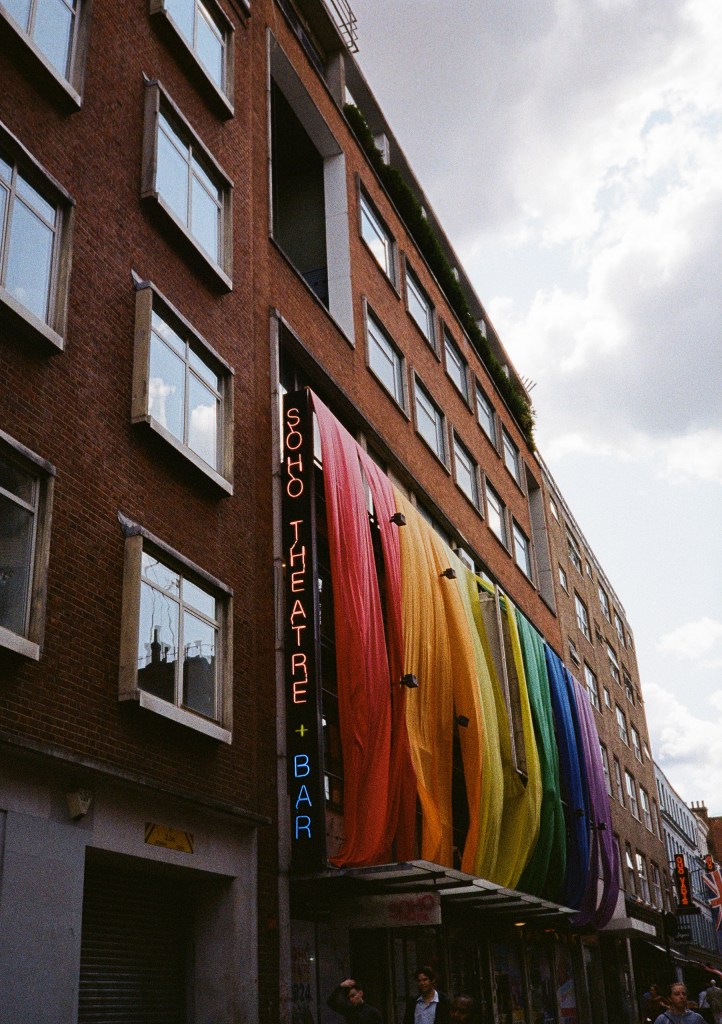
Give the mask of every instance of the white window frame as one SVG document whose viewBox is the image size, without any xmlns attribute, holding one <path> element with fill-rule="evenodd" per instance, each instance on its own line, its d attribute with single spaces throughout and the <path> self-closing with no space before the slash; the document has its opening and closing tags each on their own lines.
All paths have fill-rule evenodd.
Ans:
<svg viewBox="0 0 722 1024">
<path fill-rule="evenodd" d="M 611 710 L 612 704 L 611 699 L 611 695 L 609 689 L 605 686 L 603 687 L 604 695 L 604 702 L 605 706 Z"/>
<path fill-rule="evenodd" d="M 75 202 L 56 180 L 51 177 L 23 145 L 0 122 L 0 156 L 11 168 L 11 178 L 7 194 L 4 222 L 0 222 L 0 317 L 8 322 L 12 328 L 28 340 L 49 344 L 53 350 L 63 350 L 66 329 Z M 17 190 L 19 178 L 26 182 L 54 211 L 53 225 L 44 217 L 45 224 L 53 231 L 53 240 L 47 300 L 47 316 L 41 317 L 27 307 L 5 287 L 12 211 L 18 202 L 29 209 L 33 209 Z"/>
<path fill-rule="evenodd" d="M 598 584 L 598 592 L 600 604 L 604 616 L 611 624 L 611 614 L 609 598 L 601 584 Z"/>
<path fill-rule="evenodd" d="M 636 789 L 636 783 L 634 777 L 625 767 L 624 771 L 625 785 L 629 810 L 636 819 L 640 820 L 638 799 Z"/>
<path fill-rule="evenodd" d="M 197 257 L 201 258 L 201 266 L 211 273 L 214 280 L 229 292 L 232 288 L 233 234 L 232 200 L 233 182 L 204 144 L 159 81 L 146 81 L 141 198 L 156 207 L 162 214 L 164 221 L 192 255 L 192 266 L 198 266 Z M 197 180 L 218 209 L 218 254 L 209 253 L 193 234 L 190 225 L 174 211 L 158 188 L 157 180 L 158 164 L 158 141 L 162 131 L 186 162 L 189 176 L 188 203 L 192 193 L 191 182 Z M 204 176 L 218 191 L 218 197 L 211 196 L 203 181 Z M 165 120 L 174 136 L 172 140 L 162 127 L 161 118 Z M 180 154 L 181 147 L 186 149 L 186 155 Z"/>
<path fill-rule="evenodd" d="M 610 669 L 610 673 L 612 677 L 617 684 L 621 685 L 621 668 L 615 652 L 609 643 L 605 643 L 608 660 Z"/>
<path fill-rule="evenodd" d="M 512 518 L 512 533 L 515 563 L 529 580 L 533 581 L 533 568 L 531 542 L 516 520 Z"/>
<path fill-rule="evenodd" d="M 484 434 L 495 448 L 497 443 L 497 430 L 496 417 L 494 407 L 488 396 L 477 380 L 475 386 L 475 398 L 476 418 Z"/>
<path fill-rule="evenodd" d="M 75 7 L 69 43 L 66 69 L 63 73 L 55 66 L 35 41 L 33 34 L 38 10 L 45 0 L 31 0 L 27 28 L 22 26 L 13 18 L 0 0 L 0 22 L 9 29 L 10 38 L 15 40 L 25 53 L 30 53 L 33 67 L 40 74 L 32 76 L 35 82 L 44 83 L 61 102 L 72 111 L 81 108 L 89 37 L 91 10 L 91 0 L 62 1 L 67 8 Z"/>
<path fill-rule="evenodd" d="M 157 288 L 152 282 L 144 281 L 136 285 L 136 314 L 131 422 L 135 424 L 144 423 L 179 452 L 226 494 L 233 494 L 233 382 L 234 371 Z M 216 428 L 217 456 L 215 466 L 210 465 L 186 443 L 174 434 L 151 414 L 149 365 L 151 354 L 153 313 L 157 314 L 179 337 L 186 347 L 185 367 L 187 380 L 197 375 L 191 363 L 191 353 L 218 377 L 219 385 L 216 395 L 219 404 Z M 187 394 L 184 403 L 184 420 L 187 420 Z M 210 388 L 209 382 L 203 378 L 203 384 Z"/>
<path fill-rule="evenodd" d="M 405 413 L 406 410 L 405 365 L 404 356 L 395 344 L 386 330 L 371 309 L 367 306 L 365 312 L 365 326 L 367 357 L 367 367 L 385 391 Z M 394 388 L 390 389 L 383 376 L 374 365 L 373 352 L 386 359 L 392 370 Z"/>
<path fill-rule="evenodd" d="M 436 336 L 434 306 L 414 271 L 406 260 L 405 265 L 405 296 L 407 312 L 430 346 L 436 352 Z M 420 317 L 410 302 L 410 294 L 425 311 L 425 315 Z"/>
<path fill-rule="evenodd" d="M 427 389 L 416 375 L 414 375 L 414 411 L 416 431 L 437 458 L 446 466 L 447 462 L 447 449 L 445 419 L 444 414 Z M 435 438 L 434 443 L 421 428 L 421 414 L 425 412 L 429 421 L 433 421 L 433 431 Z"/>
<path fill-rule="evenodd" d="M 445 325 L 443 331 L 445 368 L 447 374 L 467 405 L 469 401 L 469 373 L 468 364 L 455 340 L 451 335 L 448 329 Z"/>
<path fill-rule="evenodd" d="M 617 634 L 622 647 L 626 647 L 625 640 L 625 636 L 624 625 L 621 618 L 616 610 L 614 612 L 614 623 Z"/>
<path fill-rule="evenodd" d="M 478 464 L 456 433 L 454 431 L 453 436 L 454 470 L 454 476 L 457 486 L 471 503 L 477 511 L 481 511 L 481 496 Z M 467 473 L 469 484 L 469 489 L 460 481 L 459 474 L 460 467 Z"/>
<path fill-rule="evenodd" d="M 559 581 L 562 588 L 569 595 L 569 590 L 568 577 L 566 572 L 560 563 L 558 567 L 559 573 Z"/>
<path fill-rule="evenodd" d="M 600 749 L 606 788 L 607 792 L 610 797 L 613 795 L 612 788 L 612 783 L 609 762 L 608 751 L 604 744 L 600 740 Z"/>
<path fill-rule="evenodd" d="M 569 559 L 580 574 L 582 573 L 582 561 L 580 552 L 578 547 L 570 532 L 567 529 L 567 546 Z"/>
<path fill-rule="evenodd" d="M 613 755 L 614 772 L 617 795 L 617 799 L 621 805 L 625 807 L 624 788 L 621 765 L 616 755 Z"/>
<path fill-rule="evenodd" d="M 630 725 L 632 742 L 632 746 L 635 756 L 640 763 L 643 763 L 643 759 L 640 734 L 634 725 Z"/>
<path fill-rule="evenodd" d="M 623 710 L 619 706 L 618 704 L 615 704 L 615 711 L 620 739 L 624 742 L 626 746 L 629 746 L 628 727 L 626 717 Z"/>
<path fill-rule="evenodd" d="M 519 487 L 522 488 L 521 458 L 519 449 L 504 426 L 502 426 L 502 441 L 503 459 L 505 466 Z"/>
<path fill-rule="evenodd" d="M 194 34 L 197 38 L 197 24 L 199 17 L 207 22 L 221 43 L 222 61 L 221 80 L 217 83 L 212 73 L 202 61 L 193 40 L 188 39 L 167 8 L 168 0 L 150 0 L 150 14 L 159 24 L 167 27 L 174 43 L 183 47 L 183 54 L 190 58 L 195 80 L 215 103 L 216 111 L 223 117 L 231 117 L 234 112 L 234 39 L 235 27 L 216 0 L 188 0 L 193 6 Z"/>
<path fill-rule="evenodd" d="M 508 528 L 506 516 L 506 506 L 497 492 L 487 479 L 485 490 L 486 491 L 487 523 L 491 531 L 504 547 L 508 549 Z M 501 531 L 501 536 L 494 527 L 493 523 L 498 520 Z M 490 508 L 494 514 L 493 517 L 490 513 Z"/>
<path fill-rule="evenodd" d="M 642 810 L 642 815 L 645 826 L 652 834 L 653 832 L 652 816 L 649 796 L 645 788 L 641 784 L 639 788 L 640 796 L 640 803 Z"/>
<path fill-rule="evenodd" d="M 33 516 L 28 584 L 24 599 L 23 630 L 19 633 L 0 625 L 0 647 L 37 662 L 42 655 L 47 601 L 47 579 L 49 564 L 54 481 L 56 473 L 55 467 L 0 429 L 0 459 L 17 466 L 20 471 L 33 479 L 31 497 L 27 499 L 0 488 L 0 494 L 5 502 L 23 509 Z"/>
<path fill-rule="evenodd" d="M 663 898 L 660 871 L 658 865 L 654 862 L 650 860 L 650 888 L 652 905 L 659 910 L 663 910 Z"/>
<path fill-rule="evenodd" d="M 575 591 L 574 596 L 576 619 L 578 627 L 580 631 L 591 644 L 591 634 L 588 610 L 580 595 Z"/>
<path fill-rule="evenodd" d="M 358 196 L 359 226 L 359 235 L 363 244 L 392 286 L 396 289 L 397 278 L 396 263 L 396 242 L 391 232 L 364 188 L 359 183 Z M 380 260 L 371 243 L 364 233 L 364 224 L 366 224 L 382 245 L 385 257 L 384 263 Z"/>
<path fill-rule="evenodd" d="M 232 741 L 233 656 L 232 649 L 233 590 L 182 555 L 143 527 L 119 515 L 125 539 L 120 665 L 119 674 L 119 701 L 135 701 L 141 707 L 228 744 Z M 138 656 L 141 600 L 141 576 L 142 556 L 144 552 L 152 553 L 165 565 L 215 597 L 218 611 L 217 695 L 218 715 L 212 720 L 176 702 L 172 703 L 138 687 Z M 179 668 L 175 671 L 183 673 L 179 658 Z"/>
<path fill-rule="evenodd" d="M 584 668 L 585 683 L 590 702 L 597 711 L 601 712 L 601 706 L 598 682 L 597 677 L 585 660 Z"/>
<path fill-rule="evenodd" d="M 636 855 L 637 873 L 639 881 L 639 886 L 642 900 L 646 903 L 650 903 L 650 897 L 648 879 L 645 858 L 639 851 L 635 851 Z"/>
<path fill-rule="evenodd" d="M 578 667 L 582 665 L 582 660 L 576 645 L 573 640 L 569 637 L 568 643 L 569 647 L 570 657 L 573 663 Z"/>
</svg>

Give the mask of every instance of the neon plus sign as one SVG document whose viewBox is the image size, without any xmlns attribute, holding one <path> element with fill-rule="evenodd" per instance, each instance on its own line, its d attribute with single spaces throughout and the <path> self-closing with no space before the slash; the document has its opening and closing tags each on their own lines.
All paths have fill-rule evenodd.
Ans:
<svg viewBox="0 0 722 1024">
<path fill-rule="evenodd" d="M 302 738 L 304 737 L 305 733 L 305 732 L 309 730 L 302 724 L 299 728 L 295 730 Z"/>
</svg>

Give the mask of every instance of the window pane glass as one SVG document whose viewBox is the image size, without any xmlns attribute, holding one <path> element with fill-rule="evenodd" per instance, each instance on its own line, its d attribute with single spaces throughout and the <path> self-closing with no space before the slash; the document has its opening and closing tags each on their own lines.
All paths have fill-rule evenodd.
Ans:
<svg viewBox="0 0 722 1024">
<path fill-rule="evenodd" d="M 188 441 L 188 446 L 210 465 L 215 468 L 217 463 L 217 453 L 218 403 L 214 394 L 191 374 L 189 378 Z"/>
<path fill-rule="evenodd" d="M 189 351 L 189 365 L 216 391 L 220 391 L 220 384 L 218 375 L 191 349 Z"/>
<path fill-rule="evenodd" d="M 409 273 L 407 276 L 407 299 L 409 312 L 420 328 L 427 339 L 431 342 L 432 338 L 430 319 L 430 306 L 419 286 Z"/>
<path fill-rule="evenodd" d="M 477 387 L 476 396 L 477 413 L 480 425 L 492 442 L 495 443 L 495 435 L 493 409 L 489 400 L 483 392 Z"/>
<path fill-rule="evenodd" d="M 216 630 L 211 626 L 190 613 L 184 612 L 184 621 L 183 704 L 190 709 L 210 718 L 215 718 L 217 714 L 216 689 Z"/>
<path fill-rule="evenodd" d="M 138 687 L 171 703 L 175 702 L 175 682 L 179 629 L 179 605 L 168 596 L 141 582 L 138 646 Z"/>
<path fill-rule="evenodd" d="M 180 580 L 179 574 L 169 568 L 162 563 L 155 557 L 147 552 L 143 552 L 142 557 L 142 575 L 159 587 L 177 596 L 179 594 Z"/>
<path fill-rule="evenodd" d="M 11 462 L 0 458 L 0 487 L 28 503 L 34 505 L 34 490 L 35 478 Z"/>
<path fill-rule="evenodd" d="M 476 469 L 474 462 L 462 446 L 457 442 L 455 442 L 454 449 L 455 459 L 456 479 L 459 486 L 475 506 L 478 504 L 478 494 L 475 469 Z"/>
<path fill-rule="evenodd" d="M 34 39 L 38 47 L 60 74 L 64 76 L 67 74 L 73 16 L 67 5 L 60 0 L 42 0 L 36 7 L 36 13 L 34 29 Z"/>
<path fill-rule="evenodd" d="M 362 237 L 369 247 L 377 261 L 386 274 L 390 277 L 390 244 L 387 236 L 364 197 L 361 196 L 361 229 Z"/>
<path fill-rule="evenodd" d="M 191 47 L 193 44 L 193 30 L 194 4 L 193 0 L 166 0 L 166 10 L 171 16 L 179 29 Z"/>
<path fill-rule="evenodd" d="M 149 414 L 183 443 L 184 440 L 184 392 L 185 370 L 184 362 L 152 333 L 151 337 L 149 379 Z"/>
<path fill-rule="evenodd" d="M 183 601 L 185 605 L 190 605 L 210 619 L 216 619 L 216 601 L 215 597 L 195 584 L 189 581 L 184 579 L 183 584 Z"/>
<path fill-rule="evenodd" d="M 188 225 L 188 163 L 173 145 L 163 132 L 159 130 L 156 187 L 158 192 L 184 225 Z"/>
<path fill-rule="evenodd" d="M 181 356 L 185 357 L 185 343 L 181 338 L 159 315 L 156 311 L 152 311 L 152 330 L 177 351 Z"/>
<path fill-rule="evenodd" d="M 453 341 L 447 335 L 445 338 L 446 368 L 449 375 L 458 389 L 466 399 L 467 396 L 467 384 L 466 365 L 464 360 Z"/>
<path fill-rule="evenodd" d="M 11 212 L 11 226 L 9 242 L 9 255 L 5 288 L 9 293 L 43 321 L 47 318 L 53 243 L 53 232 L 21 202 L 16 199 Z"/>
<path fill-rule="evenodd" d="M 199 5 L 197 24 L 197 54 L 213 81 L 221 88 L 222 83 L 223 61 L 223 46 L 209 14 Z"/>
<path fill-rule="evenodd" d="M 23 635 L 25 631 L 27 604 L 32 560 L 33 514 L 0 493 L 0 625 L 19 635 Z"/>
<path fill-rule="evenodd" d="M 14 20 L 21 26 L 24 31 L 27 31 L 30 11 L 30 4 L 31 0 L 1 0 L 2 5 Z"/>
<path fill-rule="evenodd" d="M 11 180 L 12 172 L 12 166 L 0 157 L 0 178 L 7 182 L 9 184 Z"/>
<path fill-rule="evenodd" d="M 369 318 L 368 325 L 369 351 L 369 361 L 373 370 L 393 396 L 401 403 L 403 394 L 400 390 L 400 360 L 392 346 L 383 334 Z"/>
<path fill-rule="evenodd" d="M 506 544 L 506 531 L 503 513 L 503 504 L 494 491 L 487 484 L 487 511 L 489 527 L 502 542 Z"/>
<path fill-rule="evenodd" d="M 190 225 L 191 232 L 206 251 L 217 262 L 219 258 L 220 211 L 218 206 L 194 174 L 192 188 L 192 221 Z"/>
<path fill-rule="evenodd" d="M 443 458 L 443 447 L 441 443 L 441 419 L 440 414 L 424 391 L 417 384 L 416 395 L 417 424 L 419 432 L 429 445 L 439 456 Z"/>
<path fill-rule="evenodd" d="M 16 180 L 16 185 L 17 193 L 25 199 L 27 203 L 35 212 L 40 214 L 49 224 L 55 226 L 56 211 L 55 207 L 41 196 L 39 192 L 31 186 L 19 173 Z"/>
</svg>

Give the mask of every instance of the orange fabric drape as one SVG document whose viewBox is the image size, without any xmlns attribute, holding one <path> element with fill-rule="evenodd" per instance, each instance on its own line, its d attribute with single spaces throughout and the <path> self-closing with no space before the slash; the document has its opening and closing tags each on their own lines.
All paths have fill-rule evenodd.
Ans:
<svg viewBox="0 0 722 1024">
<path fill-rule="evenodd" d="M 391 716 L 389 693 L 390 681 L 379 590 L 357 443 L 314 394 L 313 399 L 321 439 L 331 567 L 334 584 L 334 611 L 339 719 L 344 762 L 344 839 L 340 851 L 332 860 L 337 866 L 382 863 L 386 851 L 390 756 Z"/>
<path fill-rule="evenodd" d="M 406 703 L 406 718 L 412 762 L 416 773 L 418 795 L 422 811 L 422 858 L 439 864 L 451 865 L 453 861 L 451 787 L 452 773 L 453 725 L 452 666 L 438 566 L 427 528 L 412 505 L 401 493 L 397 491 L 396 500 L 408 523 L 400 531 L 402 566 L 402 598 L 405 671 L 418 677 L 418 688 L 409 691 Z"/>
</svg>

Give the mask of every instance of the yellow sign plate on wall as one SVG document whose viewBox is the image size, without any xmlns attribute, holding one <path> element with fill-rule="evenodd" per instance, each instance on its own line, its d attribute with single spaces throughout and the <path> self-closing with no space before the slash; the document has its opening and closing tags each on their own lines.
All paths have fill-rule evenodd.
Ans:
<svg viewBox="0 0 722 1024">
<path fill-rule="evenodd" d="M 145 823 L 145 843 L 189 854 L 193 854 L 194 840 L 193 833 L 155 823 Z"/>
</svg>

